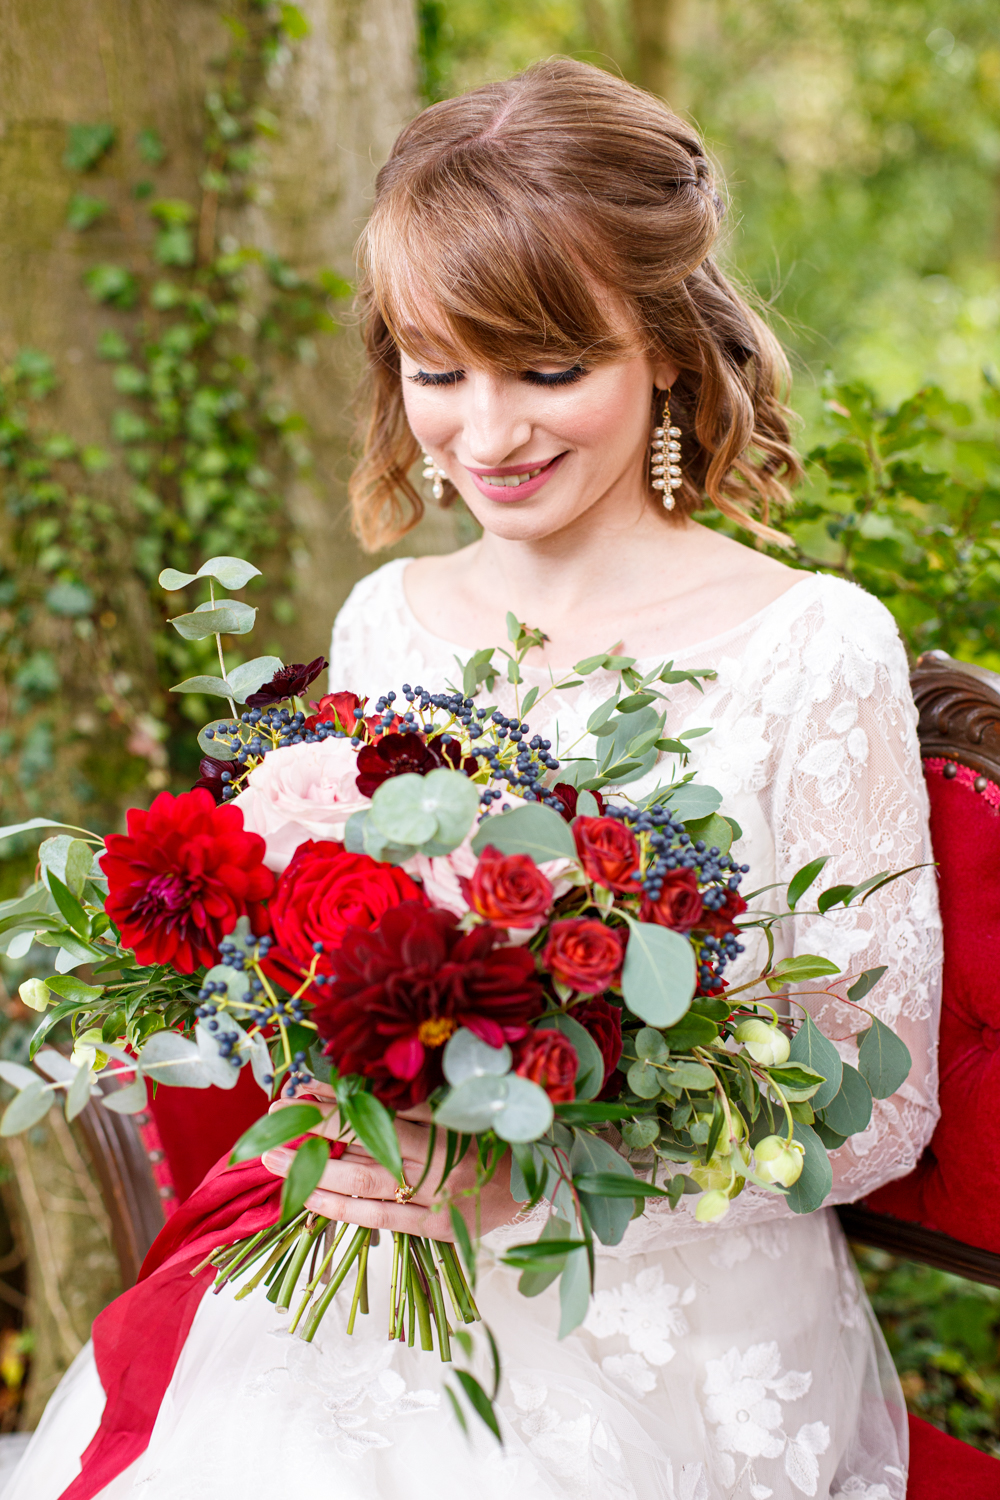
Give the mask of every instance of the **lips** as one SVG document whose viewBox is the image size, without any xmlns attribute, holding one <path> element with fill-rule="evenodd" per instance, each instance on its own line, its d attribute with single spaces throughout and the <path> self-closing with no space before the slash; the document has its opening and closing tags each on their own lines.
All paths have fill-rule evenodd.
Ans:
<svg viewBox="0 0 1000 1500">
<path fill-rule="evenodd" d="M 556 470 L 567 455 L 563 453 L 540 465 L 517 468 L 510 466 L 490 471 L 468 470 L 473 481 L 482 494 L 501 503 L 527 498 L 537 492 Z"/>
</svg>

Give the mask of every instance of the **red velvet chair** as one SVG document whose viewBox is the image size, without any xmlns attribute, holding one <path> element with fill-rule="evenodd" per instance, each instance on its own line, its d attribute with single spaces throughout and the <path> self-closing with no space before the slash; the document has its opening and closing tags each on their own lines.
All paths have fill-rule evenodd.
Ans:
<svg viewBox="0 0 1000 1500">
<path fill-rule="evenodd" d="M 915 1173 L 872 1194 L 867 1201 L 837 1210 L 851 1239 L 991 1285 L 1000 1283 L 1000 676 L 932 652 L 920 658 L 912 678 L 930 799 L 932 840 L 938 865 L 945 938 L 944 999 L 940 1047 L 942 1119 Z M 264 1112 L 265 1100 L 245 1069 L 234 1091 L 159 1089 L 146 1114 L 127 1118 L 90 1105 L 81 1115 L 109 1207 L 125 1285 L 132 1285 L 145 1252 L 165 1218 L 248 1126 Z M 910 1500 L 1000 1500 L 1000 1462 L 911 1416 Z M 969 1157 L 978 1177 L 974 1195 L 969 1191 Z"/>
<path fill-rule="evenodd" d="M 938 870 L 945 957 L 940 1049 L 940 1122 L 914 1173 L 871 1194 L 866 1201 L 838 1209 L 845 1232 L 854 1240 L 994 1286 L 1000 1283 L 1000 676 L 931 651 L 920 658 L 912 676 L 930 805 L 932 842 Z M 911 1416 L 910 1500 L 996 1500 L 1000 1495 L 1000 1462 Z"/>
</svg>

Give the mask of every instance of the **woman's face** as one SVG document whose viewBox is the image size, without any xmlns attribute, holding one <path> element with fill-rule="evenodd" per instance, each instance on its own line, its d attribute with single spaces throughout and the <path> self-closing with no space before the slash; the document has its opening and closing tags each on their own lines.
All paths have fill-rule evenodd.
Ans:
<svg viewBox="0 0 1000 1500">
<path fill-rule="evenodd" d="M 406 414 L 415 437 L 454 484 L 483 530 L 511 540 L 535 540 L 561 532 L 598 504 L 613 506 L 620 513 L 648 505 L 647 458 L 653 385 L 667 388 L 677 372 L 669 365 L 655 365 L 641 353 L 590 366 L 583 362 L 570 366 L 541 364 L 516 373 L 469 365 L 456 367 L 429 352 L 421 359 L 402 353 L 401 370 Z"/>
</svg>

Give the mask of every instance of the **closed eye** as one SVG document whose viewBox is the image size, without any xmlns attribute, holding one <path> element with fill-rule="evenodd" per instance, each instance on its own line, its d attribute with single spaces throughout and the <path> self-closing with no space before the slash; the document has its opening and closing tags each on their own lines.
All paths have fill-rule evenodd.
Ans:
<svg viewBox="0 0 1000 1500">
<path fill-rule="evenodd" d="M 427 372 L 419 370 L 414 374 L 408 377 L 412 382 L 425 387 L 435 387 L 455 385 L 463 380 L 465 376 L 463 370 L 457 370 L 442 372 Z"/>
<path fill-rule="evenodd" d="M 547 387 L 561 386 L 573 384 L 583 378 L 588 372 L 583 365 L 578 364 L 566 370 L 554 372 L 543 372 L 531 370 L 524 371 L 521 378 L 525 381 L 535 385 Z"/>
</svg>

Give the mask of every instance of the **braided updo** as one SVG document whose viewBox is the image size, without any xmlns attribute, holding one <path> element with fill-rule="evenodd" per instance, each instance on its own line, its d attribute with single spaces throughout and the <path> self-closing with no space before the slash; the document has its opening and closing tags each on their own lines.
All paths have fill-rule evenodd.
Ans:
<svg viewBox="0 0 1000 1500">
<path fill-rule="evenodd" d="M 656 99 L 603 70 L 560 58 L 426 109 L 402 131 L 376 181 L 374 208 L 361 242 L 362 281 L 359 293 L 368 361 L 370 406 L 362 459 L 350 483 L 355 530 L 369 551 L 395 541 L 421 518 L 424 503 L 407 476 L 419 453 L 403 409 L 398 360 L 417 304 L 430 306 L 459 358 L 520 371 L 536 362 L 615 360 L 641 346 L 655 359 L 665 357 L 680 370 L 670 395 L 673 419 L 684 433 L 684 483 L 675 494 L 675 517 L 688 516 L 707 500 L 755 533 L 782 540 L 769 526 L 770 508 L 787 500 L 787 486 L 800 472 L 780 394 L 788 373 L 783 351 L 770 331 L 711 259 L 726 206 L 697 133 Z M 623 308 L 632 327 L 631 340 L 623 336 Z"/>
</svg>

